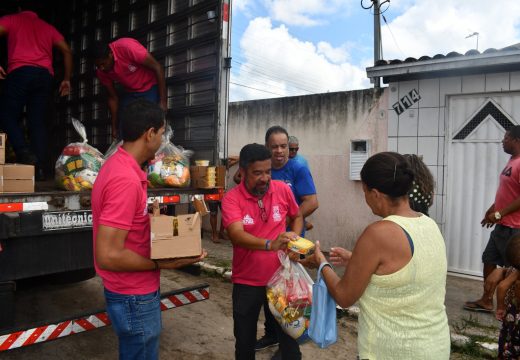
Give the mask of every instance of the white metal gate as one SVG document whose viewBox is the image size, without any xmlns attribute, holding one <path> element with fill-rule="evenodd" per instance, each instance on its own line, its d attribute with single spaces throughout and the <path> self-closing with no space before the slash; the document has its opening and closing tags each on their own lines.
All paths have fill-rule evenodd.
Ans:
<svg viewBox="0 0 520 360">
<path fill-rule="evenodd" d="M 482 228 L 480 224 L 485 212 L 493 202 L 498 184 L 499 174 L 510 157 L 502 151 L 501 141 L 507 128 L 518 123 L 520 119 L 520 93 L 508 93 L 506 94 L 454 96 L 449 99 L 448 118 L 448 126 L 446 138 L 448 155 L 447 170 L 447 184 L 444 214 L 446 214 L 444 233 L 447 247 L 449 271 L 471 275 L 482 276 L 482 267 L 481 256 L 489 237 L 490 230 Z"/>
</svg>

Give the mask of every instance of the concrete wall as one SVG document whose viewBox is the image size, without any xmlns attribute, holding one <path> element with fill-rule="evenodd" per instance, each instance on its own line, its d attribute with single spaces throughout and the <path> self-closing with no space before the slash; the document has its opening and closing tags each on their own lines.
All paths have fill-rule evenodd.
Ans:
<svg viewBox="0 0 520 360">
<path fill-rule="evenodd" d="M 349 180 L 349 161 L 350 141 L 356 139 L 368 139 L 371 143 L 371 153 L 385 151 L 387 147 L 387 116 L 388 102 L 386 94 L 377 93 L 373 89 L 261 100 L 231 103 L 229 107 L 229 155 L 237 155 L 244 144 L 255 142 L 263 144 L 265 132 L 271 125 L 280 125 L 286 128 L 291 135 L 297 136 L 300 142 L 299 154 L 305 156 L 309 162 L 317 190 L 320 207 L 309 219 L 315 226 L 308 234 L 308 238 L 321 241 L 325 250 L 334 244 L 352 248 L 353 244 L 365 226 L 376 219 L 365 203 L 361 183 L 357 181 Z M 235 167 L 230 170 L 230 176 L 236 171 Z"/>
</svg>

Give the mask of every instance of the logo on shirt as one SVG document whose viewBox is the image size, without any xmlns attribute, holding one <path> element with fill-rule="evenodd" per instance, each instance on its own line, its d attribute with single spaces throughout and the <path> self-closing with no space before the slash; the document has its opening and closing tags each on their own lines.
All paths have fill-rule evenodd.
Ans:
<svg viewBox="0 0 520 360">
<path fill-rule="evenodd" d="M 243 219 L 243 224 L 246 225 L 254 225 L 254 221 L 252 217 L 248 214 L 246 214 Z"/>
<path fill-rule="evenodd" d="M 510 177 L 512 173 L 512 167 L 507 167 L 503 169 L 502 175 L 503 175 L 507 177 Z"/>
<path fill-rule="evenodd" d="M 282 217 L 280 213 L 279 207 L 277 204 L 275 207 L 274 205 L 272 209 L 273 217 L 272 215 L 273 221 L 278 222 L 282 220 Z"/>
<path fill-rule="evenodd" d="M 134 72 L 138 69 L 137 68 L 135 65 L 131 64 L 130 65 L 129 63 L 128 68 L 130 72 Z"/>
</svg>

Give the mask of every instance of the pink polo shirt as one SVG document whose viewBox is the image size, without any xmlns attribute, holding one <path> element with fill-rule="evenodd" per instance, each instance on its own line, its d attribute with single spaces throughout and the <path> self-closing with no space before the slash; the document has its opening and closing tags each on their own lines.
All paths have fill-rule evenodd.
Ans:
<svg viewBox="0 0 520 360">
<path fill-rule="evenodd" d="M 0 18 L 0 26 L 6 30 L 7 34 L 8 64 L 8 73 L 22 66 L 33 66 L 46 68 L 52 76 L 54 73 L 52 65 L 53 56 L 52 55 L 53 46 L 57 43 L 64 40 L 63 36 L 51 25 L 38 18 L 37 14 L 31 11 L 24 11 L 17 14 L 9 15 Z"/>
<path fill-rule="evenodd" d="M 94 184 L 91 197 L 93 221 L 93 242 L 95 251 L 98 226 L 102 225 L 128 231 L 124 247 L 144 257 L 149 258 L 151 253 L 150 224 L 147 208 L 147 177 L 133 157 L 120 146 L 116 153 L 108 159 L 102 167 Z M 100 269 L 95 260 L 95 267 L 98 274 L 103 280 L 104 286 L 110 291 L 121 294 L 132 295 L 141 295 L 156 291 L 159 287 L 160 271 L 115 272 Z"/>
<path fill-rule="evenodd" d="M 142 65 L 148 53 L 147 49 L 136 40 L 132 38 L 121 38 L 109 44 L 114 57 L 114 67 L 109 71 L 105 72 L 98 69 L 96 74 L 103 85 L 108 85 L 115 81 L 123 85 L 127 92 L 143 92 L 148 90 L 157 83 L 156 77 L 154 72 L 148 68 Z"/>
<path fill-rule="evenodd" d="M 257 198 L 248 192 L 243 182 L 225 194 L 222 203 L 222 218 L 223 224 L 226 228 L 234 222 L 242 222 L 244 230 L 254 236 L 265 239 L 274 240 L 282 233 L 286 231 L 286 216 L 297 216 L 299 209 L 290 187 L 281 181 L 271 180 L 268 191 L 262 199 L 267 216 L 266 222 L 263 221 Z M 266 286 L 271 277 L 280 266 L 277 251 L 253 250 L 233 245 L 232 278 L 233 283 L 255 286 Z"/>
<path fill-rule="evenodd" d="M 506 165 L 499 177 L 499 186 L 497 190 L 494 204 L 496 211 L 502 210 L 515 200 L 520 197 L 520 157 L 515 158 L 511 158 Z M 513 228 L 520 228 L 520 210 L 505 216 L 498 222 L 501 224 Z"/>
</svg>

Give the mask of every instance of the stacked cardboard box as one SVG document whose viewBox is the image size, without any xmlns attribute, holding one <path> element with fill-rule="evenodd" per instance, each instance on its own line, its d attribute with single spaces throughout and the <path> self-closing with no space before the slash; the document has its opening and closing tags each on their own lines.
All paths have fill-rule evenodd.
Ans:
<svg viewBox="0 0 520 360">
<path fill-rule="evenodd" d="M 191 166 L 190 168 L 191 186 L 195 188 L 224 188 L 225 184 L 226 168 L 223 166 L 211 167 L 213 166 Z"/>
<path fill-rule="evenodd" d="M 6 134 L 4 133 L 0 133 L 0 164 L 5 164 L 5 155 L 6 147 L 5 149 L 6 141 Z"/>
<path fill-rule="evenodd" d="M 35 179 L 34 176 L 35 171 L 33 165 L 15 164 L 5 164 L 0 166 L 0 192 L 9 193 L 34 192 Z"/>
</svg>

